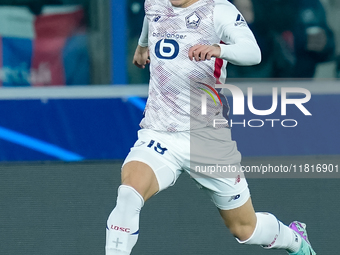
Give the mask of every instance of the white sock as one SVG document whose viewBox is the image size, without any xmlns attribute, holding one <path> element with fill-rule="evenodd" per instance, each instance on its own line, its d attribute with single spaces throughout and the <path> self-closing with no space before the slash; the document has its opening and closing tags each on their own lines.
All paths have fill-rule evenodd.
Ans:
<svg viewBox="0 0 340 255">
<path fill-rule="evenodd" d="M 256 213 L 257 219 L 257 223 L 254 231 L 252 235 L 249 239 L 245 241 L 241 241 L 237 239 L 239 243 L 250 244 L 254 244 L 261 245 L 267 249 L 273 248 L 278 249 L 285 249 L 290 252 L 296 252 L 300 249 L 301 243 L 301 237 L 293 230 L 279 221 L 277 219 L 275 216 L 269 213 Z"/>
<path fill-rule="evenodd" d="M 143 197 L 133 188 L 129 186 L 125 185 L 121 185 L 118 190 L 118 194 L 116 206 L 110 215 L 107 221 L 106 236 L 106 255 L 117 255 L 119 254 L 126 255 L 130 254 L 132 249 L 136 243 L 138 238 L 139 228 L 139 217 L 140 211 L 144 204 Z"/>
</svg>

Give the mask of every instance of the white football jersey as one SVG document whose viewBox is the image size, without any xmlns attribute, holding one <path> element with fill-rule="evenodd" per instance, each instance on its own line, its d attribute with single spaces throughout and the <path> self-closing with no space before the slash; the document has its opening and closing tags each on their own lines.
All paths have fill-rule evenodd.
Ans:
<svg viewBox="0 0 340 255">
<path fill-rule="evenodd" d="M 140 124 L 141 127 L 162 131 L 174 132 L 200 128 L 213 125 L 213 119 L 219 119 L 228 118 L 229 108 L 226 98 L 214 88 L 216 83 L 224 83 L 226 78 L 226 69 L 227 61 L 240 65 L 249 65 L 258 63 L 260 59 L 260 53 L 255 39 L 242 16 L 236 8 L 226 0 L 200 0 L 186 8 L 177 8 L 172 6 L 169 0 L 145 0 L 145 7 L 146 19 L 143 29 L 142 35 L 139 41 L 140 46 L 149 46 L 150 58 L 150 75 L 149 94 L 143 118 Z M 207 45 L 219 44 L 221 48 L 221 58 L 213 58 L 209 60 L 196 62 L 189 59 L 188 54 L 190 48 L 196 44 Z M 206 114 L 202 114 L 202 107 L 204 103 L 207 107 Z"/>
</svg>

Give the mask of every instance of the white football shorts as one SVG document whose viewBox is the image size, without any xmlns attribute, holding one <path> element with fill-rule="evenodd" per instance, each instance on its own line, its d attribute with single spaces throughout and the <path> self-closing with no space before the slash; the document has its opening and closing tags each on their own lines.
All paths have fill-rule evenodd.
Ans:
<svg viewBox="0 0 340 255">
<path fill-rule="evenodd" d="M 214 203 L 219 209 L 228 210 L 240 207 L 249 199 L 250 195 L 247 182 L 241 169 L 241 154 L 237 149 L 236 142 L 232 141 L 231 136 L 231 131 L 227 128 L 217 129 L 210 127 L 200 129 L 178 132 L 169 132 L 157 131 L 149 129 L 142 129 L 138 131 L 138 139 L 130 151 L 122 166 L 131 161 L 139 161 L 148 165 L 153 169 L 159 184 L 159 192 L 175 184 L 178 177 L 184 172 L 189 173 L 194 181 L 197 183 L 198 187 L 206 191 Z"/>
</svg>

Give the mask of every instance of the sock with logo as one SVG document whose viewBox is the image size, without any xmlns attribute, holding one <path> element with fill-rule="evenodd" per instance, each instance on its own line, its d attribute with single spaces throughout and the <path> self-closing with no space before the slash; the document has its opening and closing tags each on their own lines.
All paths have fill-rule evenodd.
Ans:
<svg viewBox="0 0 340 255">
<path fill-rule="evenodd" d="M 139 228 L 139 221 L 140 211 L 144 204 L 144 200 L 142 196 L 133 188 L 129 186 L 125 185 L 121 185 L 118 189 L 118 194 L 116 206 L 108 217 L 106 231 L 106 255 L 115 255 L 120 254 L 124 255 L 130 254 L 132 249 L 136 243 L 138 238 Z"/>
<path fill-rule="evenodd" d="M 300 249 L 301 243 L 301 237 L 295 233 L 295 231 L 291 229 L 278 220 L 275 216 L 269 213 L 256 213 L 257 219 L 257 223 L 254 231 L 251 237 L 247 240 L 243 241 L 237 240 L 239 243 L 248 244 L 255 244 L 263 246 L 263 248 L 269 249 L 273 248 L 278 249 L 285 249 L 289 252 L 296 252 Z"/>
</svg>

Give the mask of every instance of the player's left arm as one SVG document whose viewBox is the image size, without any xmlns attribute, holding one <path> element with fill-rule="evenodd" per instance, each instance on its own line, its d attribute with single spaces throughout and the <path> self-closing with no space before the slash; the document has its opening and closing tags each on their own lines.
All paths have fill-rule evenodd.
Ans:
<svg viewBox="0 0 340 255">
<path fill-rule="evenodd" d="M 221 49 L 220 58 L 224 59 L 233 64 L 247 66 L 259 64 L 261 61 L 261 52 L 256 40 L 252 32 L 248 26 L 245 20 L 241 14 L 236 8 L 235 6 L 230 3 L 223 0 L 216 0 L 216 4 L 214 12 L 214 24 L 216 32 L 219 36 L 221 40 L 225 44 L 218 44 Z"/>
<path fill-rule="evenodd" d="M 261 52 L 253 34 L 240 13 L 234 6 L 225 0 L 221 1 L 217 0 L 214 12 L 214 26 L 216 32 L 225 44 L 203 45 L 196 45 L 190 48 L 189 53 L 189 59 L 199 61 L 209 60 L 213 57 L 222 58 L 236 65 L 254 65 L 260 63 L 261 59 Z"/>
</svg>

